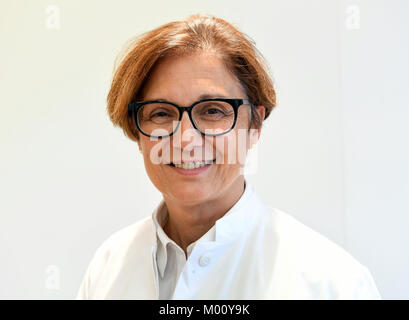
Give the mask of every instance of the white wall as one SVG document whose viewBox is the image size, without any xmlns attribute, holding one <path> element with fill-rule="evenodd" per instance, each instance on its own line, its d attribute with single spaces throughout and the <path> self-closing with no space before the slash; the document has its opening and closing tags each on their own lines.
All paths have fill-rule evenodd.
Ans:
<svg viewBox="0 0 409 320">
<path fill-rule="evenodd" d="M 342 36 L 342 58 L 340 68 L 341 89 L 343 101 L 343 114 L 345 181 L 345 226 L 347 234 L 345 246 L 365 264 L 370 266 L 379 286 L 385 297 L 409 299 L 409 107 L 409 3 L 405 1 L 372 1 L 370 6 L 361 6 L 361 28 L 357 31 L 343 31 Z"/>
<path fill-rule="evenodd" d="M 259 147 L 258 171 L 248 177 L 268 204 L 286 211 L 345 248 L 370 269 L 384 298 L 409 299 L 409 153 L 408 149 L 409 133 L 409 64 L 408 59 L 409 3 L 404 0 L 330 1 L 326 0 L 294 1 L 131 1 L 43 1 L 3 0 L 0 4 L 0 196 L 0 299 L 69 299 L 74 297 L 89 261 L 97 246 L 113 232 L 151 213 L 161 196 L 147 178 L 135 143 L 127 140 L 120 130 L 112 127 L 105 110 L 105 100 L 111 77 L 114 59 L 125 41 L 132 36 L 169 21 L 183 18 L 193 13 L 211 13 L 227 19 L 253 38 L 269 63 L 276 83 L 279 105 L 266 122 Z M 51 19 L 56 8 L 60 11 L 59 29 L 53 29 L 59 22 Z"/>
</svg>

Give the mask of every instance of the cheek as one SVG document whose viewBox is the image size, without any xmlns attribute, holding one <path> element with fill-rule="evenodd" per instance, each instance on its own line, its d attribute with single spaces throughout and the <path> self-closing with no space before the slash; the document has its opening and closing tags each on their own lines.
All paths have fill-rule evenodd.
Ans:
<svg viewBox="0 0 409 320">
<path fill-rule="evenodd" d="M 215 137 L 214 146 L 217 155 L 216 162 L 220 164 L 220 169 L 233 171 L 238 170 L 245 165 L 247 155 L 249 147 L 249 109 L 245 108 L 240 108 L 236 124 L 233 130 L 224 135 Z"/>
<path fill-rule="evenodd" d="M 159 160 L 162 155 L 162 150 L 161 141 L 150 141 L 149 138 L 141 141 L 142 152 L 144 160 L 145 167 L 147 172 L 151 179 L 155 179 L 160 173 L 161 165 L 158 165 Z"/>
<path fill-rule="evenodd" d="M 216 162 L 222 170 L 239 170 L 239 168 L 243 167 L 245 163 L 248 149 L 248 142 L 247 135 L 248 137 L 248 132 L 246 128 L 236 128 L 226 135 L 215 137 L 214 146 L 216 154 Z"/>
<path fill-rule="evenodd" d="M 140 142 L 145 163 L 147 166 L 151 166 L 169 162 L 170 154 L 170 143 L 169 139 L 161 139 L 156 141 L 151 139 L 147 137 Z"/>
</svg>

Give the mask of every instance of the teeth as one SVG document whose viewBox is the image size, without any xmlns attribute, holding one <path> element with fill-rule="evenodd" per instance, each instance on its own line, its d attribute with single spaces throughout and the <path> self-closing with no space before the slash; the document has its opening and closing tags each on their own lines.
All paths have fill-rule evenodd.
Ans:
<svg viewBox="0 0 409 320">
<path fill-rule="evenodd" d="M 209 160 L 211 161 L 197 162 L 193 162 L 179 163 L 174 163 L 175 167 L 181 168 L 184 169 L 193 169 L 205 166 L 205 165 L 213 163 L 213 160 Z"/>
</svg>

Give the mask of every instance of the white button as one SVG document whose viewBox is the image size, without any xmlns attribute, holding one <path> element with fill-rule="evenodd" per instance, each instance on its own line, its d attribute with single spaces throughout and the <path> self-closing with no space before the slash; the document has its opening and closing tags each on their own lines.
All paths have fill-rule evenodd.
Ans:
<svg viewBox="0 0 409 320">
<path fill-rule="evenodd" d="M 211 258 L 210 254 L 205 254 L 201 256 L 199 260 L 199 265 L 203 267 L 207 266 L 210 262 Z"/>
</svg>

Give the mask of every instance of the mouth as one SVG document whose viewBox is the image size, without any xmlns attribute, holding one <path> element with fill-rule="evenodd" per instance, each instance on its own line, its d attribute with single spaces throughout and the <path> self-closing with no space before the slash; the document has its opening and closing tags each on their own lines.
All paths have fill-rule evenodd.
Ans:
<svg viewBox="0 0 409 320">
<path fill-rule="evenodd" d="M 193 170 L 211 165 L 216 161 L 213 159 L 214 160 L 198 161 L 181 162 L 177 163 L 171 162 L 169 165 L 176 168 L 187 170 Z"/>
</svg>

